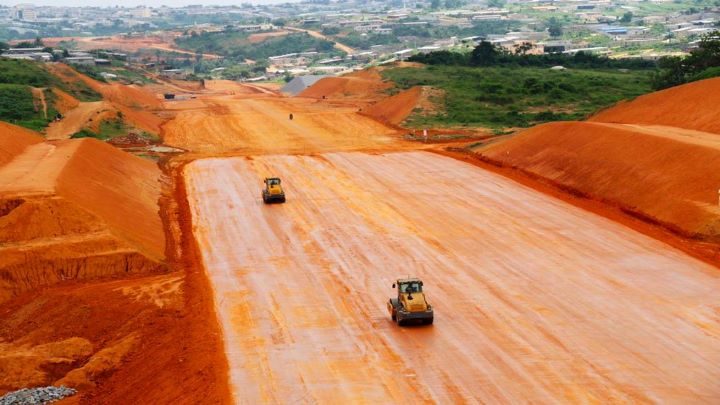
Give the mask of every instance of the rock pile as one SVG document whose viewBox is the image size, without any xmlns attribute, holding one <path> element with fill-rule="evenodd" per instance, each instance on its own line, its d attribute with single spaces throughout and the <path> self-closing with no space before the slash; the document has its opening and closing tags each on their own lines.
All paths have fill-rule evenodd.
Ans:
<svg viewBox="0 0 720 405">
<path fill-rule="evenodd" d="M 39 404 L 45 404 L 60 400 L 69 396 L 75 395 L 77 391 L 74 389 L 63 386 L 57 387 L 49 386 L 47 387 L 27 388 L 8 393 L 0 398 L 0 405 L 16 405 Z"/>
</svg>

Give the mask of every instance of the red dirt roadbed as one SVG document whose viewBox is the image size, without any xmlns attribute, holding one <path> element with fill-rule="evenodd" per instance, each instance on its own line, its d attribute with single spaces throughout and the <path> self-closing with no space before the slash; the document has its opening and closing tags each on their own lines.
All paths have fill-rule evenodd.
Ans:
<svg viewBox="0 0 720 405">
<path fill-rule="evenodd" d="M 215 303 L 223 331 L 235 400 L 240 403 L 317 401 L 365 403 L 432 402 L 573 402 L 588 401 L 720 403 L 720 273 L 717 269 L 623 226 L 544 195 L 474 166 L 427 152 L 381 154 L 334 153 L 317 156 L 272 156 L 197 160 L 184 168 L 196 239 L 215 294 Z M 436 314 L 435 326 L 399 328 L 390 321 L 385 308 L 394 278 L 409 275 L 421 276 Z M 263 176 L 281 176 L 288 199 L 285 205 L 263 206 L 260 195 Z"/>
</svg>

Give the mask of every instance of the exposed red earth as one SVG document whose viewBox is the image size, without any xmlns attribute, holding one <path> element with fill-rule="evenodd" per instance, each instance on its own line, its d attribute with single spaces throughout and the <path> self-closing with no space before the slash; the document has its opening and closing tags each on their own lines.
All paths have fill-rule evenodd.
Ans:
<svg viewBox="0 0 720 405">
<path fill-rule="evenodd" d="M 712 92 L 701 98 L 698 90 L 720 84 L 720 80 L 712 79 L 651 94 L 601 113 L 587 122 L 568 122 L 544 124 L 521 132 L 512 138 L 477 150 L 482 158 L 500 165 L 512 167 L 548 181 L 575 193 L 606 202 L 665 226 L 684 235 L 717 241 L 720 231 L 720 134 L 697 130 L 701 128 L 718 131 L 706 117 L 714 117 L 719 113 L 713 102 L 705 103 L 716 95 Z M 654 122 L 642 112 L 650 112 L 651 107 L 657 110 L 668 110 L 664 116 L 657 115 Z M 607 122 L 626 122 L 632 119 L 625 109 L 637 112 L 635 123 L 616 124 Z M 670 115 L 669 106 L 676 104 L 679 111 Z M 663 94 L 670 98 L 662 104 L 659 100 Z"/>
<path fill-rule="evenodd" d="M 601 112 L 589 119 L 590 121 L 599 122 L 669 126 L 720 134 L 720 82 L 720 78 L 713 78 L 671 88 L 639 97 L 633 101 L 621 103 L 614 107 Z"/>
<path fill-rule="evenodd" d="M 621 120 L 623 108 L 638 108 L 643 98 L 608 110 L 601 122 L 547 124 L 475 150 L 487 163 L 468 164 L 476 155 L 440 151 L 441 145 L 404 140 L 403 120 L 417 108 L 427 106 L 427 89 L 412 89 L 391 97 L 379 74 L 373 70 L 318 82 L 300 97 L 288 98 L 269 87 L 224 81 L 193 83 L 162 81 L 146 86 L 99 83 L 63 65 L 52 65 L 53 72 L 67 82 L 81 81 L 104 96 L 101 104 L 136 127 L 160 135 L 162 143 L 188 152 L 154 164 L 94 140 L 46 140 L 30 131 L 0 122 L 0 392 L 36 385 L 66 384 L 80 391 L 64 403 L 113 403 L 402 402 L 639 402 L 714 403 L 720 401 L 720 278 L 714 258 L 696 254 L 695 246 L 717 251 L 717 136 L 697 111 L 686 122 Z M 384 307 L 394 279 L 409 275 L 422 276 L 437 318 L 434 326 L 397 328 Z M 264 176 L 281 176 L 288 198 L 284 205 L 264 206 L 259 193 Z M 84 105 L 62 95 L 66 125 L 90 120 L 79 118 Z M 162 101 L 163 92 L 177 92 L 178 100 Z M 615 206 L 635 215 L 611 214 Z"/>
<path fill-rule="evenodd" d="M 238 402 L 310 401 L 327 402 L 537 402 L 606 400 L 635 402 L 640 401 L 712 402 L 719 397 L 720 323 L 718 312 L 720 279 L 716 269 L 620 225 L 542 195 L 506 179 L 461 162 L 431 154 L 414 152 L 387 154 L 340 153 L 315 156 L 273 156 L 198 160 L 184 169 L 196 236 L 214 291 L 230 367 L 231 386 Z M 433 327 L 400 329 L 390 321 L 385 306 L 393 280 L 408 273 L 422 277 L 438 317 Z M 287 204 L 267 208 L 259 198 L 257 183 L 268 174 L 286 178 Z"/>
</svg>

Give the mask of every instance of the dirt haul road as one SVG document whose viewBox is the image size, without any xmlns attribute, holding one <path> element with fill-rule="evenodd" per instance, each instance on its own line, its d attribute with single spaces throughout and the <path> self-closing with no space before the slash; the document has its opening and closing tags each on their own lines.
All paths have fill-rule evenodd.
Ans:
<svg viewBox="0 0 720 405">
<path fill-rule="evenodd" d="M 224 335 L 234 399 L 240 403 L 280 402 L 395 403 L 414 401 L 446 403 L 475 402 L 629 402 L 720 403 L 720 278 L 716 269 L 623 226 L 528 189 L 505 178 L 452 159 L 422 152 L 375 154 L 350 152 L 308 156 L 278 156 L 200 159 L 184 167 L 195 236 L 215 293 L 215 303 Z M 436 313 L 435 326 L 399 328 L 391 322 L 385 308 L 395 278 L 409 275 L 421 276 Z M 269 174 L 283 177 L 289 201 L 283 205 L 264 206 L 260 198 L 261 179 Z"/>
</svg>

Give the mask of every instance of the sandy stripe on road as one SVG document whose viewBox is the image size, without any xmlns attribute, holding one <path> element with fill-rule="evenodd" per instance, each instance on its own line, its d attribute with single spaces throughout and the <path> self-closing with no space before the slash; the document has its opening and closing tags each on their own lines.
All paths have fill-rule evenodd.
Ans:
<svg viewBox="0 0 720 405">
<path fill-rule="evenodd" d="M 719 403 L 720 395 L 720 280 L 718 270 L 618 224 L 573 207 L 468 164 L 432 154 L 415 152 L 379 155 L 339 153 L 316 156 L 276 156 L 200 160 L 186 166 L 185 174 L 195 233 L 215 294 L 236 400 L 243 403 L 276 402 L 398 403 L 402 401 L 457 402 L 509 402 L 648 401 Z M 394 278 L 408 274 L 422 277 L 436 313 L 435 326 L 400 329 L 391 322 L 384 307 Z M 261 178 L 276 174 L 284 179 L 289 201 L 284 205 L 264 206 L 260 199 Z"/>
</svg>

